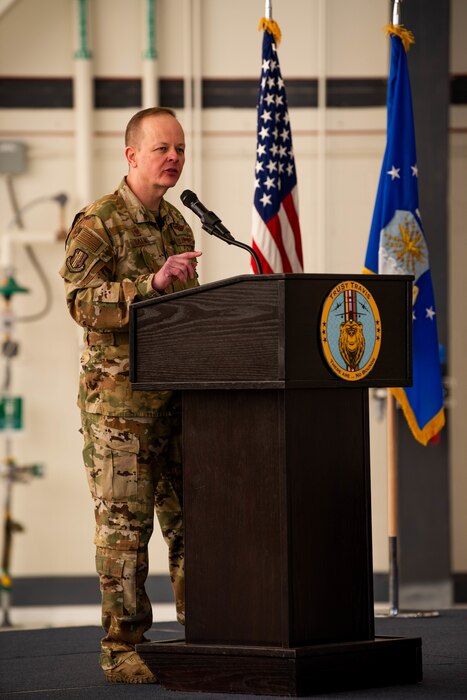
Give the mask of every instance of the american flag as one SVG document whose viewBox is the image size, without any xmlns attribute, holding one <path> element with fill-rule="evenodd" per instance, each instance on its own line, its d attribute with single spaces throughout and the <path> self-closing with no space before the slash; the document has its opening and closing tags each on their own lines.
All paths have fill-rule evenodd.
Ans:
<svg viewBox="0 0 467 700">
<path fill-rule="evenodd" d="M 257 107 L 257 123 L 256 178 L 252 224 L 252 246 L 259 258 L 264 273 L 290 273 L 303 271 L 303 259 L 300 226 L 298 215 L 298 202 L 297 181 L 292 142 L 292 136 L 285 87 L 281 74 L 274 35 L 269 29 L 265 29 L 263 39 L 261 79 Z M 258 273 L 257 265 L 252 257 L 253 272 Z"/>
</svg>

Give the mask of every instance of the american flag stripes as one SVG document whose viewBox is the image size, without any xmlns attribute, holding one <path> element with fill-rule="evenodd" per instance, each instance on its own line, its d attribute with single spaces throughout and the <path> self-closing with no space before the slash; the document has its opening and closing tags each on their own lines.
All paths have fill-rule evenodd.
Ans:
<svg viewBox="0 0 467 700">
<path fill-rule="evenodd" d="M 298 204 L 297 181 L 290 124 L 285 87 L 281 74 L 274 35 L 268 27 L 272 24 L 278 29 L 277 25 L 272 21 L 263 20 L 264 33 L 263 39 L 261 79 L 257 107 L 257 142 L 255 171 L 256 176 L 252 225 L 252 246 L 261 261 L 263 273 L 294 273 L 303 271 L 303 259 L 300 226 L 298 215 Z M 255 262 L 252 258 L 252 267 L 255 273 L 259 272 Z"/>
</svg>

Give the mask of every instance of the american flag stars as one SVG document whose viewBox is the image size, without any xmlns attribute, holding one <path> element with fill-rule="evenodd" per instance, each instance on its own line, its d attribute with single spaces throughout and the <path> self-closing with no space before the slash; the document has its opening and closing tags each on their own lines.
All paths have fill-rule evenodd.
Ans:
<svg viewBox="0 0 467 700">
<path fill-rule="evenodd" d="M 280 71 L 279 62 L 274 58 L 263 60 L 260 93 L 258 101 L 258 123 L 262 125 L 258 130 L 258 139 L 256 154 L 256 188 L 255 203 L 261 206 L 265 216 L 271 216 L 279 210 L 282 191 L 290 191 L 296 182 L 294 158 L 285 88 Z M 271 41 L 271 51 L 276 54 L 276 44 Z"/>
<path fill-rule="evenodd" d="M 274 21 L 264 20 L 264 25 L 261 72 L 257 108 L 257 135 L 255 173 L 254 203 L 252 217 L 252 245 L 261 262 L 262 269 L 264 273 L 283 272 L 303 272 L 303 258 L 298 210 L 297 182 L 285 86 L 281 75 L 275 40 L 277 26 Z M 253 271 L 257 271 L 255 263 L 252 262 Z"/>
</svg>

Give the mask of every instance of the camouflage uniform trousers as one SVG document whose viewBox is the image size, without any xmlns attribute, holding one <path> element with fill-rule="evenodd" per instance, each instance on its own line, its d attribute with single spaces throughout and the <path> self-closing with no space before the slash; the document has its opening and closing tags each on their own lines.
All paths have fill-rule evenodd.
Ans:
<svg viewBox="0 0 467 700">
<path fill-rule="evenodd" d="M 83 456 L 88 480 L 95 507 L 95 520 L 96 568 L 99 575 L 102 598 L 102 624 L 106 634 L 101 643 L 101 665 L 104 670 L 112 669 L 134 650 L 134 644 L 144 641 L 144 632 L 152 626 L 152 606 L 144 589 L 148 571 L 148 544 L 153 530 L 155 509 L 163 536 L 169 548 L 169 567 L 179 622 L 184 623 L 184 552 L 182 510 L 182 477 L 180 417 L 151 417 L 126 418 L 89 413 L 82 411 L 82 430 L 84 438 Z"/>
</svg>

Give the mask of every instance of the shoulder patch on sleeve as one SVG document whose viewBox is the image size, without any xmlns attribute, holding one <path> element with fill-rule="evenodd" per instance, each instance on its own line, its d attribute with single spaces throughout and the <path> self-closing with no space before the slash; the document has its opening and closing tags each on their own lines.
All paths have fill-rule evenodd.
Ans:
<svg viewBox="0 0 467 700">
<path fill-rule="evenodd" d="M 86 262 L 88 258 L 88 254 L 83 250 L 76 247 L 72 255 L 66 258 L 66 265 L 69 271 L 73 273 L 77 273 L 83 271 L 85 267 Z"/>
<path fill-rule="evenodd" d="M 91 252 L 96 253 L 106 244 L 101 237 L 92 230 L 88 228 L 82 228 L 78 233 L 75 240 L 76 244 L 79 245 L 81 244 Z"/>
<path fill-rule="evenodd" d="M 106 233 L 104 229 L 95 231 L 89 227 L 81 223 L 79 228 L 71 233 L 67 241 L 67 250 L 65 260 L 60 271 L 60 275 L 68 281 L 76 285 L 81 285 L 86 282 L 93 279 L 100 270 L 112 260 L 112 249 Z"/>
</svg>

